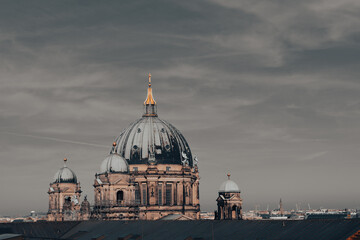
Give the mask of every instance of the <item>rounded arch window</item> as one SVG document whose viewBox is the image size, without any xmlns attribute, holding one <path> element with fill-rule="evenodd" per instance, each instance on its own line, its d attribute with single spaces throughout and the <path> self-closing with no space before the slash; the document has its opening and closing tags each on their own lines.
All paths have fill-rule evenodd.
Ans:
<svg viewBox="0 0 360 240">
<path fill-rule="evenodd" d="M 121 189 L 119 192 L 118 190 L 116 197 L 117 201 L 123 201 L 124 199 L 124 193 Z"/>
</svg>

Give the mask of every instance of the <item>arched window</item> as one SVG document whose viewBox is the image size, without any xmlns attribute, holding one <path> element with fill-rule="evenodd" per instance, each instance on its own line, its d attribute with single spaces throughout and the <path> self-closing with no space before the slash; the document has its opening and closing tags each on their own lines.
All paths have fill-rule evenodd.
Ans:
<svg viewBox="0 0 360 240">
<path fill-rule="evenodd" d="M 163 184 L 159 183 L 158 188 L 158 205 L 163 205 L 163 201 L 161 200 L 163 200 L 162 185 Z"/>
<path fill-rule="evenodd" d="M 199 186 L 197 184 L 196 187 L 197 199 L 199 199 Z"/>
<path fill-rule="evenodd" d="M 63 204 L 63 210 L 66 211 L 71 209 L 71 197 L 65 197 L 65 199 L 63 200 L 65 200 Z"/>
<path fill-rule="evenodd" d="M 235 204 L 232 208 L 231 217 L 231 219 L 237 219 L 237 207 Z"/>
<path fill-rule="evenodd" d="M 124 194 L 122 190 L 121 190 L 117 192 L 117 199 L 118 203 L 119 201 L 123 201 L 124 199 Z"/>
<path fill-rule="evenodd" d="M 146 184 L 142 184 L 142 203 L 143 205 L 147 205 L 147 188 Z"/>
<path fill-rule="evenodd" d="M 170 184 L 166 184 L 166 188 L 165 197 L 166 197 L 165 201 L 165 205 L 171 205 L 172 203 L 172 198 L 171 200 L 172 192 L 172 185 Z"/>
<path fill-rule="evenodd" d="M 140 204 L 141 203 L 140 200 L 141 202 L 140 193 L 140 188 L 138 184 L 136 184 L 135 187 L 135 202 L 136 204 Z"/>
</svg>

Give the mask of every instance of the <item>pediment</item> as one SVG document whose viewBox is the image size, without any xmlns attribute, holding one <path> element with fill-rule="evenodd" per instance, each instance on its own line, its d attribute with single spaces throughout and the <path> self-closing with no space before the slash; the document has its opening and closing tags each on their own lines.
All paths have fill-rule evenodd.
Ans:
<svg viewBox="0 0 360 240">
<path fill-rule="evenodd" d="M 219 196 L 217 196 L 219 197 L 215 200 L 219 202 L 220 201 L 224 201 L 226 199 L 221 195 Z"/>
<path fill-rule="evenodd" d="M 116 179 L 112 184 L 117 185 L 128 185 L 128 181 L 123 178 L 118 178 L 120 179 Z"/>
</svg>

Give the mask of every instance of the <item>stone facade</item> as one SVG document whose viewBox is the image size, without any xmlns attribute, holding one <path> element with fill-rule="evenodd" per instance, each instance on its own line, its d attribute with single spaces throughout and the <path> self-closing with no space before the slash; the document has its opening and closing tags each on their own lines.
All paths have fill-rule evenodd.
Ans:
<svg viewBox="0 0 360 240">
<path fill-rule="evenodd" d="M 193 167 L 187 166 L 166 164 L 152 165 L 136 164 L 130 166 L 130 170 L 128 174 L 120 173 L 105 173 L 97 175 L 94 183 L 95 199 L 95 203 L 93 211 L 93 217 L 99 219 L 107 219 L 111 220 L 126 219 L 155 220 L 163 217 L 169 214 L 182 214 L 193 219 L 199 219 L 200 214 L 199 191 L 199 173 L 197 167 Z"/>
<path fill-rule="evenodd" d="M 80 207 L 79 201 L 80 201 L 81 192 L 80 183 L 51 183 L 48 193 L 49 195 L 49 210 L 47 216 L 49 221 L 77 220 L 80 219 L 79 213 Z"/>
</svg>

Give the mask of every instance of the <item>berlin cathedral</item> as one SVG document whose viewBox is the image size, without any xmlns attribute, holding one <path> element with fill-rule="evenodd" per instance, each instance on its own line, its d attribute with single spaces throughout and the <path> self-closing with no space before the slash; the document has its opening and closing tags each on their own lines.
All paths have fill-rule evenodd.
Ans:
<svg viewBox="0 0 360 240">
<path fill-rule="evenodd" d="M 64 159 L 64 166 L 56 173 L 48 191 L 49 197 L 49 208 L 47 216 L 48 221 L 85 220 L 93 219 L 112 220 L 156 220 L 172 214 L 178 214 L 187 219 L 200 219 L 199 184 L 199 177 L 198 160 L 192 154 L 189 146 L 183 135 L 172 124 L 159 118 L 157 112 L 157 104 L 153 96 L 151 84 L 151 77 L 150 73 L 146 99 L 144 103 L 144 111 L 142 117 L 134 122 L 127 128 L 123 130 L 113 143 L 109 154 L 100 165 L 100 172 L 95 174 L 94 185 L 94 203 L 92 207 L 86 198 L 80 203 L 81 188 L 75 173 L 66 164 L 68 159 Z M 224 211 L 224 194 L 223 185 L 219 191 L 218 208 L 220 214 L 216 214 L 218 219 L 241 219 L 241 203 L 240 192 L 237 187 L 231 189 L 239 200 L 234 204 L 233 199 L 229 209 Z"/>
</svg>

